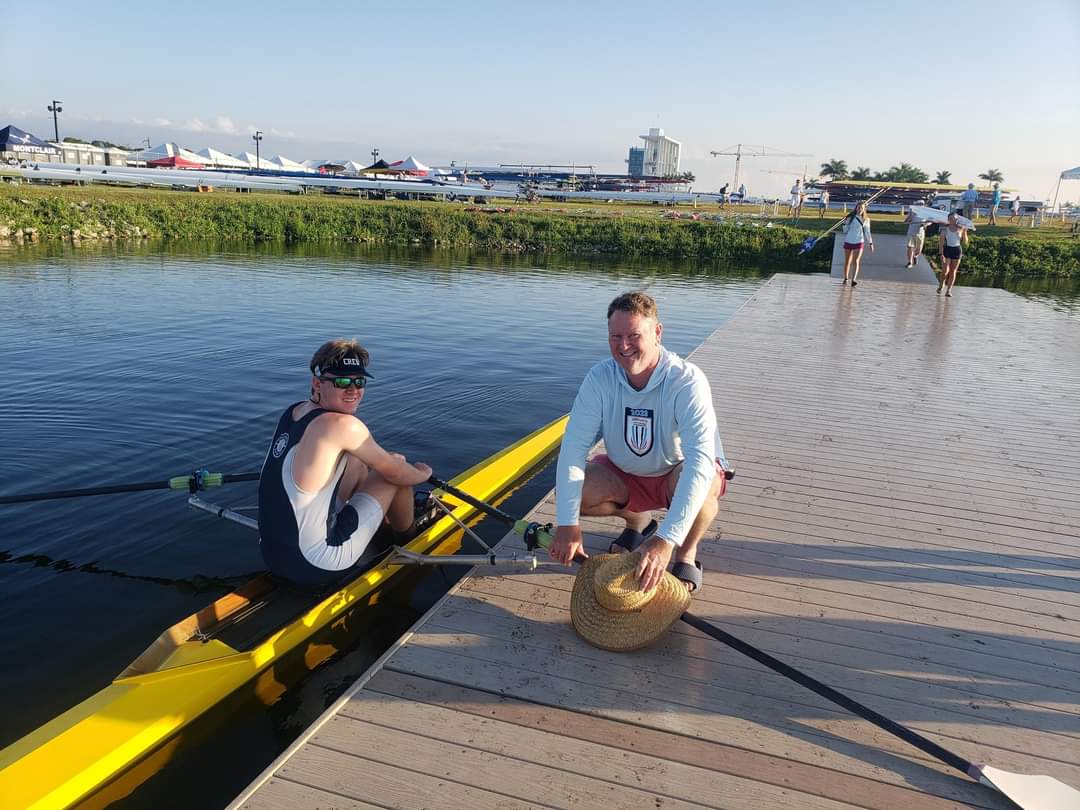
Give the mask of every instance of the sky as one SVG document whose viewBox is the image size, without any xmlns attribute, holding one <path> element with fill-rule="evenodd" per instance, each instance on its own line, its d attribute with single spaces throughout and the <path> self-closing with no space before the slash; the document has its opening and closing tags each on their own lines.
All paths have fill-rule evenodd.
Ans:
<svg viewBox="0 0 1080 810">
<path fill-rule="evenodd" d="M 101 6 L 58 0 L 47 5 L 14 2 L 7 7 L 0 56 L 0 127 L 9 123 L 52 139 L 51 100 L 61 100 L 60 135 L 138 145 L 173 140 L 191 149 L 254 150 L 251 133 L 261 129 L 263 156 L 368 161 L 374 147 L 389 161 L 411 154 L 429 165 L 522 163 L 593 165 L 597 171 L 624 173 L 627 152 L 651 126 L 682 142 L 682 170 L 695 173 L 694 190 L 711 191 L 732 180 L 735 158 L 708 154 L 741 144 L 807 156 L 743 158 L 740 176 L 751 194 L 782 194 L 803 171 L 814 177 L 823 162 L 835 158 L 879 171 L 904 161 L 964 184 L 993 167 L 1027 199 L 1051 198 L 1060 171 L 1080 165 L 1080 1 L 907 3 L 697 2 L 408 2 L 388 4 L 318 2 L 148 3 L 117 0 Z M 1061 199 L 1080 199 L 1080 189 L 1065 185 Z"/>
</svg>

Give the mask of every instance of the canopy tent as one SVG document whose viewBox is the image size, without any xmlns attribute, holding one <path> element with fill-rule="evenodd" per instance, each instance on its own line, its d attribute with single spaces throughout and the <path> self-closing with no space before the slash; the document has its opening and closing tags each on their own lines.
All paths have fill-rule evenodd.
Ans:
<svg viewBox="0 0 1080 810">
<path fill-rule="evenodd" d="M 203 160 L 204 164 L 209 167 L 218 168 L 247 168 L 248 164 L 228 154 L 212 148 L 208 147 L 201 150 L 197 153 Z"/>
<path fill-rule="evenodd" d="M 288 171 L 299 172 L 307 171 L 308 167 L 301 163 L 292 160 L 282 155 L 276 155 L 271 159 L 276 163 L 284 170 Z"/>
<path fill-rule="evenodd" d="M 146 161 L 146 166 L 156 168 L 197 169 L 202 169 L 206 168 L 203 163 L 192 160 L 180 155 L 170 155 L 172 156 L 163 157 L 152 160 Z"/>
<path fill-rule="evenodd" d="M 380 159 L 369 166 L 363 167 L 358 170 L 358 173 L 365 174 L 377 174 L 382 173 L 391 174 L 396 173 L 385 160 Z"/>
<path fill-rule="evenodd" d="M 165 142 L 149 149 L 143 150 L 128 157 L 130 162 L 143 163 L 147 166 L 159 167 L 204 168 L 207 162 L 201 155 L 182 147 L 172 142 Z"/>
<path fill-rule="evenodd" d="M 1058 195 L 1062 179 L 1063 180 L 1080 180 L 1080 165 L 1072 169 L 1066 170 L 1061 173 L 1055 190 L 1054 199 L 1052 210 L 1057 210 Z"/>
<path fill-rule="evenodd" d="M 394 162 L 390 164 L 390 168 L 406 174 L 418 176 L 426 176 L 431 172 L 431 168 L 417 161 L 411 154 L 404 159 Z"/>
<path fill-rule="evenodd" d="M 60 152 L 55 146 L 50 145 L 33 135 L 12 125 L 0 129 L 0 152 L 15 152 L 30 155 L 40 156 L 42 159 L 59 158 Z"/>
<path fill-rule="evenodd" d="M 258 157 L 254 154 L 249 152 L 242 152 L 233 156 L 243 162 L 247 167 L 252 169 L 277 170 L 281 170 L 281 166 L 269 159 Z"/>
</svg>

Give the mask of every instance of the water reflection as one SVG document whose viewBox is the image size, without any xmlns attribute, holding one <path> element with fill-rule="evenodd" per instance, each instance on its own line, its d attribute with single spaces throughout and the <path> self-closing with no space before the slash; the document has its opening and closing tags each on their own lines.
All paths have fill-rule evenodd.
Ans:
<svg viewBox="0 0 1080 810">
<path fill-rule="evenodd" d="M 0 444 L 0 478 L 7 493 L 162 479 L 204 466 L 223 473 L 258 470 L 277 416 L 287 404 L 305 397 L 309 354 L 330 335 L 358 336 L 372 352 L 375 380 L 360 412 L 383 444 L 451 476 L 566 411 L 587 368 L 606 353 L 605 306 L 618 291 L 646 286 L 660 300 L 667 346 L 689 353 L 757 289 L 767 272 L 710 265 L 518 256 L 497 258 L 444 252 L 308 245 L 216 251 L 195 245 L 78 248 L 49 245 L 0 251 Z M 8 667 L 0 677 L 0 746 L 8 743 L 99 689 L 166 627 L 224 593 L 235 579 L 262 566 L 251 531 L 190 511 L 183 493 L 147 492 L 3 507 L 0 620 L 6 628 L 0 647 L 5 660 L 34 661 L 34 667 Z M 215 756 L 231 763 L 241 786 L 258 772 L 296 729 L 268 727 L 264 714 L 242 729 L 229 725 L 228 737 L 245 742 Z M 222 805 L 240 785 L 220 781 L 195 784 L 169 769 L 154 780 L 162 794 L 190 806 Z M 384 641 L 362 639 L 342 670 L 331 663 L 326 683 L 343 684 L 360 674 Z M 409 602 L 421 611 L 447 589 L 443 573 L 425 571 Z M 549 477 L 527 486 L 516 509 L 528 508 L 551 486 Z M 228 503 L 242 505 L 255 499 L 250 483 L 228 489 Z M 147 806 L 138 790 L 129 801 Z"/>
</svg>

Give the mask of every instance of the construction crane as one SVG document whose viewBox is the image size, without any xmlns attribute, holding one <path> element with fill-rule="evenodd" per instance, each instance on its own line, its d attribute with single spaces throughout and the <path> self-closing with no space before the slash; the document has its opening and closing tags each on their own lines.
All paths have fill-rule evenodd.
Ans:
<svg viewBox="0 0 1080 810">
<path fill-rule="evenodd" d="M 732 184 L 732 191 L 738 191 L 740 165 L 742 157 L 810 157 L 811 155 L 804 153 L 792 153 L 765 146 L 747 146 L 745 150 L 742 144 L 735 145 L 737 146 L 709 152 L 713 157 L 724 156 L 736 156 L 734 178 Z"/>
</svg>

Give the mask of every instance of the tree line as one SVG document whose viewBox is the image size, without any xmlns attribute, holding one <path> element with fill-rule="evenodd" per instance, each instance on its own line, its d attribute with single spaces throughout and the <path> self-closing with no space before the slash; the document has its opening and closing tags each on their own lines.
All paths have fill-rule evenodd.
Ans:
<svg viewBox="0 0 1080 810">
<path fill-rule="evenodd" d="M 873 172 L 867 167 L 859 166 L 850 171 L 845 160 L 831 159 L 821 165 L 820 175 L 835 180 L 849 180 L 882 181 L 917 183 L 933 183 L 948 186 L 951 182 L 951 171 L 938 171 L 932 181 L 926 172 L 911 164 L 905 162 L 892 166 L 884 172 Z M 1003 183 L 1004 177 L 1000 170 L 992 168 L 979 174 L 978 178 L 989 183 Z"/>
</svg>

